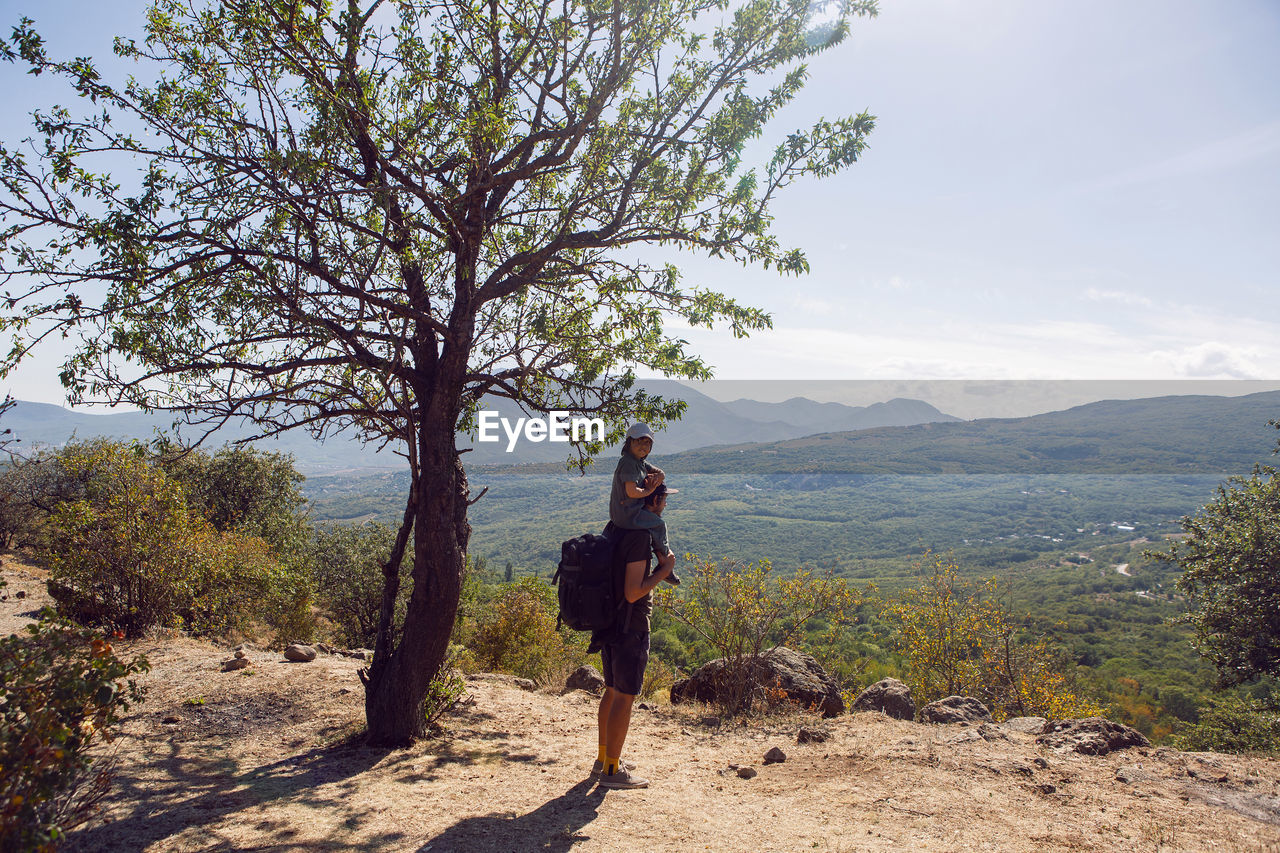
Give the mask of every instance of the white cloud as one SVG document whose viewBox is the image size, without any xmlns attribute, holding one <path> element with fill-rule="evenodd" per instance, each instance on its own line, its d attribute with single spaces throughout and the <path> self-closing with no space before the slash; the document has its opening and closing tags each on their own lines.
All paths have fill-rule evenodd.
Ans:
<svg viewBox="0 0 1280 853">
<path fill-rule="evenodd" d="M 1258 348 L 1251 346 L 1236 346 L 1214 341 L 1174 350 L 1153 353 L 1156 358 L 1165 360 L 1179 376 L 1198 378 L 1229 379 L 1269 379 L 1257 361 L 1263 355 Z"/>
<path fill-rule="evenodd" d="M 1085 298 L 1091 301 L 1104 302 L 1112 302 L 1125 305 L 1149 307 L 1153 304 L 1151 299 L 1138 294 L 1120 291 L 1102 290 L 1090 286 L 1085 293 Z"/>
</svg>

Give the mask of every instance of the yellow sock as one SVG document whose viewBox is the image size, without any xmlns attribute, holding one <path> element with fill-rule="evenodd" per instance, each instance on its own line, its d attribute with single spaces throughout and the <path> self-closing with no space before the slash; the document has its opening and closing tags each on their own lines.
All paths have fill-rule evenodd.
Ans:
<svg viewBox="0 0 1280 853">
<path fill-rule="evenodd" d="M 602 764 L 606 762 L 607 758 L 606 746 L 603 744 L 599 744 L 598 751 L 598 756 L 597 760 L 601 762 Z"/>
<path fill-rule="evenodd" d="M 620 757 L 606 757 L 605 762 L 605 773 L 608 775 L 613 775 L 618 771 L 620 763 Z"/>
</svg>

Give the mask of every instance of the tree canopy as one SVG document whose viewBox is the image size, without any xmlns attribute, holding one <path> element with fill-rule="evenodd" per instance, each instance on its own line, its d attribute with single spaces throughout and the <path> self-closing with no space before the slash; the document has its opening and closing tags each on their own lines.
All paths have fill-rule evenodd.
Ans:
<svg viewBox="0 0 1280 853">
<path fill-rule="evenodd" d="M 457 603 L 470 497 L 454 442 L 486 395 L 512 398 L 531 410 L 561 409 L 603 416 L 614 440 L 632 415 L 660 421 L 680 414 L 680 402 L 649 397 L 632 384 L 637 367 L 684 378 L 706 378 L 711 369 L 673 329 L 722 324 L 738 337 L 769 325 L 769 315 L 699 283 L 685 283 L 678 268 L 642 246 L 697 252 L 796 274 L 807 268 L 802 252 L 781 246 L 771 231 L 770 202 L 798 178 L 826 176 L 858 160 L 874 119 L 862 112 L 790 132 L 758 169 L 742 162 L 748 145 L 805 84 L 805 59 L 842 41 L 851 17 L 875 13 L 872 0 L 753 0 L 736 4 L 703 0 L 487 0 L 304 2 L 300 0 L 227 0 L 202 6 L 158 0 L 148 11 L 143 41 L 117 39 L 115 52 L 151 74 L 113 86 L 88 59 L 54 60 L 31 20 L 23 20 L 0 45 L 0 55 L 37 73 L 63 76 L 83 100 L 80 112 L 57 106 L 35 112 L 32 143 L 0 146 L 0 272 L 9 309 L 2 325 L 14 338 L 3 371 L 45 338 L 68 335 L 79 343 L 61 373 L 72 397 L 182 410 L 207 425 L 247 416 L 267 435 L 298 427 L 323 435 L 348 427 L 405 455 L 412 477 L 396 551 L 387 564 L 383 620 L 369 682 L 369 713 L 374 740 L 402 741 L 423 731 L 417 707 L 442 659 Z M 413 536 L 413 592 L 398 645 L 391 642 L 399 559 Z"/>
<path fill-rule="evenodd" d="M 1260 466 L 1248 477 L 1234 477 L 1218 487 L 1215 498 L 1194 515 L 1183 519 L 1184 540 L 1172 543 L 1168 553 L 1154 555 L 1175 562 L 1184 570 L 1176 582 L 1178 590 L 1190 599 L 1186 618 L 1195 632 L 1195 648 L 1215 666 L 1221 686 L 1237 685 L 1265 675 L 1280 676 L 1280 471 Z"/>
</svg>

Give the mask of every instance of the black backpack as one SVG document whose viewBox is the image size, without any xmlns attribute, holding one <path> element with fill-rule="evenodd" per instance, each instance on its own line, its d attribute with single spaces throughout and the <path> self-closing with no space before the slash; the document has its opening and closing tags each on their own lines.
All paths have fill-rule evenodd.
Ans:
<svg viewBox="0 0 1280 853">
<path fill-rule="evenodd" d="M 551 584 L 558 585 L 559 614 L 557 628 L 562 624 L 578 631 L 601 631 L 613 628 L 617 622 L 625 601 L 618 573 L 620 569 L 614 556 L 618 537 L 588 533 L 566 541 L 562 545 L 562 557 Z"/>
</svg>

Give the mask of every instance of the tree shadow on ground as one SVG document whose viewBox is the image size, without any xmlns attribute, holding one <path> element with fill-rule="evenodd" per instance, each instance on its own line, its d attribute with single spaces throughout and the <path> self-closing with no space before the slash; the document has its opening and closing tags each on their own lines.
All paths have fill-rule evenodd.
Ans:
<svg viewBox="0 0 1280 853">
<path fill-rule="evenodd" d="M 236 849 L 232 841 L 221 839 L 219 826 L 226 817 L 280 802 L 301 805 L 335 815 L 345 831 L 355 831 L 368 816 L 358 792 L 365 782 L 358 777 L 374 768 L 408 784 L 433 775 L 443 764 L 485 764 L 492 756 L 512 753 L 517 744 L 490 740 L 483 749 L 446 741 L 430 742 L 431 755 L 414 749 L 402 750 L 364 746 L 362 732 L 337 742 L 302 751 L 262 765 L 232 757 L 207 740 L 168 741 L 164 753 L 142 762 L 115 764 L 108 822 L 94 823 L 70 835 L 65 849 L 72 851 L 140 850 L 194 829 L 202 833 L 201 845 L 209 850 Z M 299 830 L 268 818 L 245 824 L 272 837 L 274 850 L 355 850 L 348 840 L 294 842 Z M 396 833 L 380 842 L 404 842 L 403 834 Z M 112 804 L 123 804 L 124 810 L 111 809 Z"/>
<path fill-rule="evenodd" d="M 466 851 L 546 851 L 550 853 L 566 853 L 577 843 L 589 839 L 580 831 L 595 819 L 607 790 L 597 787 L 595 780 L 585 780 L 576 784 L 564 793 L 525 815 L 497 814 L 464 818 L 420 847 L 418 853 L 462 853 Z"/>
<path fill-rule="evenodd" d="M 170 742 L 167 755 L 148 762 L 130 766 L 118 762 L 113 769 L 111 801 L 128 803 L 129 811 L 71 834 L 65 849 L 73 851 L 138 850 L 190 828 L 215 823 L 229 814 L 279 800 L 289 799 L 318 807 L 337 806 L 352 782 L 320 791 L 320 787 L 356 777 L 381 762 L 395 750 L 363 746 L 356 737 L 344 742 L 318 747 L 262 765 L 249 767 L 225 755 L 190 750 L 191 742 Z"/>
</svg>

